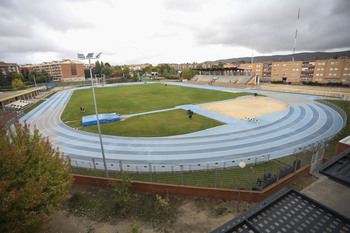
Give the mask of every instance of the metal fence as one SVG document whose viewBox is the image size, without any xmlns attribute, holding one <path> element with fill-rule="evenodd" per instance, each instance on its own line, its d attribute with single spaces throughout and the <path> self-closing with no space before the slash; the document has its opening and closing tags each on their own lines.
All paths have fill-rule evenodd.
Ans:
<svg viewBox="0 0 350 233">
<path fill-rule="evenodd" d="M 324 150 L 327 145 L 327 140 L 323 140 L 295 150 L 293 155 L 270 160 L 269 155 L 243 159 L 239 161 L 234 161 L 235 165 L 231 166 L 232 161 L 225 161 L 220 163 L 226 163 L 226 167 L 221 164 L 217 164 L 218 166 L 206 164 L 155 164 L 151 163 L 141 164 L 131 164 L 130 161 L 118 160 L 113 161 L 107 160 L 108 173 L 110 178 L 121 178 L 123 173 L 127 172 L 130 179 L 132 180 L 156 183 L 173 184 L 187 186 L 194 186 L 231 189 L 237 189 L 240 187 L 245 190 L 261 190 L 280 180 L 288 175 L 309 164 L 313 164 L 319 161 L 323 158 Z M 105 177 L 105 172 L 103 169 L 103 161 L 99 158 L 91 158 L 91 161 L 71 159 L 71 165 L 72 173 L 101 177 Z M 237 162 L 246 160 L 246 168 L 241 168 L 237 166 Z M 163 172 L 161 168 L 166 169 L 171 169 Z"/>
</svg>

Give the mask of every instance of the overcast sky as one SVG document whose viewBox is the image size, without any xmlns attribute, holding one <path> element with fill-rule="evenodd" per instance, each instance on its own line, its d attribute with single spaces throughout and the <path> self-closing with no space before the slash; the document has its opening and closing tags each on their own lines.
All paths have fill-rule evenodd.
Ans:
<svg viewBox="0 0 350 233">
<path fill-rule="evenodd" d="M 76 53 L 103 52 L 100 60 L 115 65 L 150 63 L 155 65 L 159 63 L 176 63 L 197 62 L 254 55 L 287 54 L 292 53 L 296 26 L 298 30 L 296 52 L 309 51 L 341 51 L 350 49 L 350 0 L 203 0 L 48 0 L 0 0 L 0 61 L 37 64 L 41 62 L 64 59 L 76 59 Z M 301 10 L 299 23 L 297 19 L 299 7 Z"/>
</svg>

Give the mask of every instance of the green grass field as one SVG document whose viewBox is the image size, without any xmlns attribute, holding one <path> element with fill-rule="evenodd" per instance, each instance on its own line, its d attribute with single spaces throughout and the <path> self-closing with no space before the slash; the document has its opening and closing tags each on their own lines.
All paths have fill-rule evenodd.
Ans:
<svg viewBox="0 0 350 233">
<path fill-rule="evenodd" d="M 170 85 L 156 84 L 122 86 L 99 88 L 95 88 L 96 99 L 99 113 L 110 113 L 115 112 L 120 115 L 125 115 L 164 109 L 172 108 L 179 105 L 192 104 L 197 104 L 236 98 L 237 97 L 246 95 L 249 93 L 234 93 L 208 90 Z M 171 111 L 150 114 L 128 118 L 124 121 L 102 124 L 101 127 L 102 134 L 121 136 L 140 137 L 157 137 L 183 134 L 197 131 L 221 125 L 218 121 L 195 114 L 191 120 L 188 118 L 185 110 L 175 110 Z M 84 131 L 97 133 L 97 126 L 91 126 L 81 127 L 81 120 L 82 116 L 91 115 L 95 114 L 92 93 L 92 89 L 83 89 L 74 92 L 61 117 L 62 121 L 70 126 Z M 80 106 L 85 107 L 85 113 L 80 113 Z"/>
</svg>

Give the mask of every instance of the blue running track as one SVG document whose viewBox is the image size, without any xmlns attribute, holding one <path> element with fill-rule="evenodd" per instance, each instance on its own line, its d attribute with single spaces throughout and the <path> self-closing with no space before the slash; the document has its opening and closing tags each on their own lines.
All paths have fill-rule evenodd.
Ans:
<svg viewBox="0 0 350 233">
<path fill-rule="evenodd" d="M 196 113 L 227 123 L 225 125 L 189 134 L 166 137 L 140 138 L 111 136 L 103 135 L 104 148 L 108 169 L 116 170 L 141 171 L 176 171 L 184 169 L 196 170 L 217 167 L 224 167 L 237 166 L 240 161 L 248 163 L 260 162 L 293 154 L 296 150 L 330 138 L 341 130 L 343 123 L 342 117 L 330 107 L 314 101 L 318 97 L 306 95 L 290 94 L 225 87 L 179 83 L 167 83 L 171 85 L 176 85 L 221 91 L 229 91 L 259 93 L 272 97 L 287 104 L 290 107 L 286 110 L 258 117 L 259 124 L 235 119 L 227 116 L 201 109 L 193 105 L 178 106 L 173 109 L 190 109 Z M 63 124 L 60 117 L 74 90 L 65 90 L 57 93 L 19 120 L 26 121 L 33 127 L 35 124 L 43 136 L 48 136 L 53 145 L 72 158 L 72 165 L 91 167 L 93 157 L 97 168 L 103 168 L 100 144 L 98 135 L 73 129 Z M 121 85 L 145 85 L 138 83 L 118 84 Z"/>
</svg>

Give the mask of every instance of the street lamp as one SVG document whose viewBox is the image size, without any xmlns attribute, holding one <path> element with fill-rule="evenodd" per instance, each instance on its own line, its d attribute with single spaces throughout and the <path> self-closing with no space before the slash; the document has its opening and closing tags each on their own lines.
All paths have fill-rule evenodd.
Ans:
<svg viewBox="0 0 350 233">
<path fill-rule="evenodd" d="M 91 82 L 93 94 L 94 103 L 98 129 L 100 142 L 102 155 L 103 159 L 103 160 L 106 176 L 108 179 L 109 177 L 106 163 L 104 151 L 103 144 L 100 127 L 98 115 L 98 113 L 96 101 L 94 89 L 92 72 L 91 67 L 91 59 L 99 59 L 102 52 L 100 52 L 95 58 L 93 57 L 94 53 L 88 53 L 86 57 L 85 58 L 84 54 L 77 54 L 79 59 L 86 60 L 84 59 L 88 59 L 89 61 L 89 65 Z"/>
<path fill-rule="evenodd" d="M 242 183 L 242 178 L 243 168 L 245 168 L 246 164 L 244 161 L 240 161 L 242 162 L 239 162 L 239 167 L 241 168 L 240 183 L 238 197 L 237 208 L 237 212 L 239 212 L 240 196 L 241 189 Z"/>
</svg>

